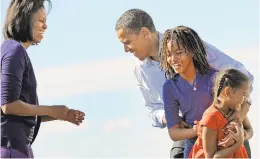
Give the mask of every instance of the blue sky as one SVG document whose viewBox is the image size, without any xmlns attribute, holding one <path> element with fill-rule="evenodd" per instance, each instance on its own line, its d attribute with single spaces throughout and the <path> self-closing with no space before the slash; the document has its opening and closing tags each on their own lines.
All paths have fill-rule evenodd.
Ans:
<svg viewBox="0 0 260 159">
<path fill-rule="evenodd" d="M 140 1 L 136 0 L 93 1 L 81 0 L 68 1 L 52 0 L 53 9 L 48 16 L 47 22 L 48 28 L 41 45 L 27 49 L 34 66 L 38 82 L 39 99 L 42 105 L 55 104 L 65 104 L 71 108 L 83 110 L 86 114 L 86 120 L 82 126 L 78 127 L 61 122 L 44 123 L 37 139 L 33 146 L 35 157 L 84 157 L 95 158 L 150 157 L 167 158 L 172 144 L 166 129 L 153 128 L 148 115 L 148 111 L 144 104 L 133 75 L 134 59 L 132 55 L 124 53 L 122 44 L 118 41 L 114 28 L 116 21 L 122 13 L 131 8 L 139 8 L 148 12 L 152 17 L 158 31 L 163 32 L 178 25 L 185 25 L 194 28 L 202 38 L 241 62 L 255 75 L 255 81 L 259 81 L 259 51 L 258 46 L 259 38 L 259 5 L 257 0 L 246 1 L 242 0 L 221 0 L 215 1 L 201 0 L 193 1 L 161 0 L 160 4 L 145 0 Z M 250 118 L 256 133 L 251 141 L 253 157 L 260 157 L 255 147 L 260 146 L 257 142 L 260 133 L 257 126 L 259 107 L 259 82 L 254 83 L 255 88 L 252 96 L 253 104 L 249 113 Z M 1 26 L 3 26 L 5 12 L 10 0 L 3 0 L 1 4 Z"/>
</svg>

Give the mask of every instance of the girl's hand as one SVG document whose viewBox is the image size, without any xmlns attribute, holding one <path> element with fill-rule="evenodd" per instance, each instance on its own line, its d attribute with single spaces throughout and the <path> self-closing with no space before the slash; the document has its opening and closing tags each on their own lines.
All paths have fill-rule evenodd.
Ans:
<svg viewBox="0 0 260 159">
<path fill-rule="evenodd" d="M 232 130 L 229 130 L 229 134 L 232 136 L 235 141 L 241 143 L 241 145 L 244 141 L 244 130 L 239 126 L 240 125 L 234 122 L 229 123 L 235 126 L 234 127 L 236 131 L 237 132 L 230 131 Z"/>
</svg>

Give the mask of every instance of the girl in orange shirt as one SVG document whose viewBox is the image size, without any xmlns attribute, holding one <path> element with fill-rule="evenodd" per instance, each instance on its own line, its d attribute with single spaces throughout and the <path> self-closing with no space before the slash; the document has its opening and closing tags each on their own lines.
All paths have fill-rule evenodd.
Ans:
<svg viewBox="0 0 260 159">
<path fill-rule="evenodd" d="M 223 129 L 228 123 L 227 118 L 228 114 L 239 109 L 241 104 L 246 101 L 249 93 L 249 80 L 246 75 L 237 70 L 233 69 L 229 69 L 218 73 L 215 83 L 214 95 L 215 95 L 213 104 L 205 111 L 202 118 L 197 127 L 198 137 L 189 155 L 189 158 L 248 158 L 246 150 L 243 144 L 245 139 L 249 139 L 253 136 L 253 131 L 250 123 L 247 117 L 242 124 L 230 123 L 235 127 L 234 131 L 229 131 L 229 135 L 232 136 L 235 141 L 235 143 L 229 147 L 226 148 L 222 147 L 218 147 L 217 144 L 225 137 Z"/>
</svg>

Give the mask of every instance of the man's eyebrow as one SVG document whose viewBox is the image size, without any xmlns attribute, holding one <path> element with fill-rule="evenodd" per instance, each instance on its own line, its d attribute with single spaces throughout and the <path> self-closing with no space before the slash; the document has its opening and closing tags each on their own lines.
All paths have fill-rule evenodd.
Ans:
<svg viewBox="0 0 260 159">
<path fill-rule="evenodd" d="M 126 43 L 131 42 L 127 39 L 123 40 L 122 39 L 122 43 Z"/>
</svg>

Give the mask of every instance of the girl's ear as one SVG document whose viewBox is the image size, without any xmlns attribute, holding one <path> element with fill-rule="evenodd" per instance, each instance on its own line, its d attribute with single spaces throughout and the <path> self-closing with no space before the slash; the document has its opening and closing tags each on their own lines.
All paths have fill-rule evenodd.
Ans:
<svg viewBox="0 0 260 159">
<path fill-rule="evenodd" d="M 234 90 L 230 87 L 228 86 L 224 88 L 224 93 L 225 97 L 230 98 L 231 98 L 232 94 L 232 90 Z"/>
</svg>

